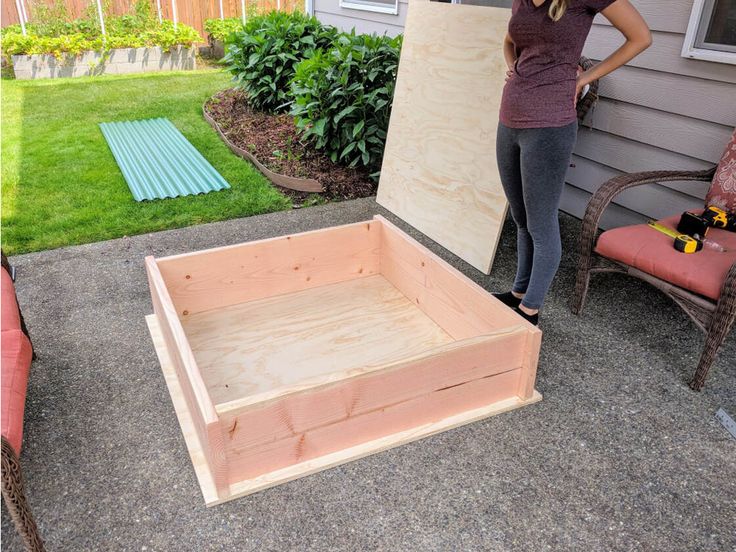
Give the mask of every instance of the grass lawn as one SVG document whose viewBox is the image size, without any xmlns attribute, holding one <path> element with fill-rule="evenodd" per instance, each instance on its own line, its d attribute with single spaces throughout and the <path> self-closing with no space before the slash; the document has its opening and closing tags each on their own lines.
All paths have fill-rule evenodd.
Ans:
<svg viewBox="0 0 736 552">
<path fill-rule="evenodd" d="M 229 85 L 229 76 L 216 70 L 161 74 L 29 81 L 2 80 L 2 246 L 6 253 L 14 254 L 89 242 L 290 208 L 291 201 L 279 192 L 251 165 L 232 154 L 202 117 L 201 106 L 208 97 Z M 167 117 L 231 185 L 231 189 L 201 195 L 142 202 L 135 202 L 98 126 L 99 122 L 152 118 Z"/>
</svg>

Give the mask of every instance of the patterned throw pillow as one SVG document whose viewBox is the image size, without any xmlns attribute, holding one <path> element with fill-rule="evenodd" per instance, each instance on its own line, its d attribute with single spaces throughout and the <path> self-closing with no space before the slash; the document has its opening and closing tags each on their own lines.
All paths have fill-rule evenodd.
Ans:
<svg viewBox="0 0 736 552">
<path fill-rule="evenodd" d="M 719 163 L 713 180 L 706 198 L 706 206 L 713 205 L 729 212 L 736 212 L 736 128 L 731 139 Z"/>
</svg>

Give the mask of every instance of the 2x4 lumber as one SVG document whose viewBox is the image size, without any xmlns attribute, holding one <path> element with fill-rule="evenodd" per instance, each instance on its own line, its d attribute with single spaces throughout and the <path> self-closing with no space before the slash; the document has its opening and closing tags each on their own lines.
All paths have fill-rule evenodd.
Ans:
<svg viewBox="0 0 736 552">
<path fill-rule="evenodd" d="M 485 334 L 516 325 L 521 325 L 531 332 L 541 333 L 539 329 L 524 320 L 482 288 L 423 246 L 413 240 L 384 218 L 377 214 L 375 219 L 381 222 L 382 242 L 380 264 L 381 274 L 456 340 Z"/>
<path fill-rule="evenodd" d="M 323 386 L 305 385 L 297 392 L 264 402 L 257 402 L 220 415 L 226 434 L 226 449 L 231 450 L 250 448 L 271 441 L 289 438 L 318 427 L 332 424 L 382 408 L 410 400 L 439 390 L 522 367 L 526 360 L 525 348 L 528 334 L 521 326 L 492 335 L 477 337 L 449 344 L 422 355 L 362 374 L 348 377 Z"/>
<path fill-rule="evenodd" d="M 343 281 L 377 274 L 379 269 L 380 233 L 372 221 L 353 224 L 212 249 L 195 253 L 172 256 L 156 260 L 178 315 L 185 316 L 199 312 Z"/>
<path fill-rule="evenodd" d="M 155 260 L 152 256 L 146 256 L 145 263 L 155 313 L 163 340 L 169 353 L 170 359 L 177 373 L 183 395 L 215 483 L 218 493 L 228 493 L 227 478 L 228 469 L 225 456 L 219 418 L 211 401 L 182 327 L 174 309 Z"/>
<path fill-rule="evenodd" d="M 350 417 L 339 423 L 328 425 L 261 446 L 234 451 L 229 455 L 230 465 L 230 482 L 234 483 L 295 464 L 310 460 L 337 451 L 430 423 L 437 422 L 445 418 L 510 398 L 516 398 L 516 387 L 518 383 L 519 373 L 517 369 L 438 390 L 417 398 L 375 410 L 360 416 Z"/>
<path fill-rule="evenodd" d="M 184 398 L 178 376 L 171 362 L 162 338 L 156 315 L 148 315 L 146 319 L 161 365 L 161 369 L 169 389 L 176 413 L 206 505 L 209 507 L 238 498 L 321 471 L 445 431 L 540 401 L 542 397 L 537 391 L 528 401 L 513 397 L 498 401 L 433 422 L 428 423 L 328 454 L 230 485 L 229 494 L 219 497 L 207 462 L 195 429 L 190 411 Z"/>
</svg>

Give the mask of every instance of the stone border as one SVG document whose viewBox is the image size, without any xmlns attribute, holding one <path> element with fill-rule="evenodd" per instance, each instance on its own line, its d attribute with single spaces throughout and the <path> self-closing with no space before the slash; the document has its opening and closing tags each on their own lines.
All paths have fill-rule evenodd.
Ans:
<svg viewBox="0 0 736 552">
<path fill-rule="evenodd" d="M 95 51 L 89 51 L 76 56 L 70 54 L 60 60 L 50 54 L 16 55 L 12 56 L 13 67 L 16 79 L 24 80 L 44 78 L 79 77 L 83 76 L 125 74 L 179 70 L 192 70 L 196 68 L 195 54 L 197 49 L 193 47 L 176 46 L 169 52 L 160 47 L 152 47 L 113 49 L 106 53 Z"/>
</svg>

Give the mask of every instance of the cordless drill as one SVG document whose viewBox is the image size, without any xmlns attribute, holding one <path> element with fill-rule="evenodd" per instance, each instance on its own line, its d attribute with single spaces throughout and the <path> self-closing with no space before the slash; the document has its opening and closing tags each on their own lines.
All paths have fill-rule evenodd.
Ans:
<svg viewBox="0 0 736 552">
<path fill-rule="evenodd" d="M 702 215 L 703 218 L 709 227 L 723 228 L 730 231 L 736 231 L 736 212 L 729 213 L 715 206 L 708 206 Z"/>
<path fill-rule="evenodd" d="M 736 231 L 736 213 L 729 213 L 715 206 L 708 206 L 701 216 L 694 213 L 688 212 L 683 213 L 677 227 L 678 232 L 691 237 L 708 245 L 710 249 L 714 249 L 720 251 L 726 251 L 723 247 L 716 243 L 706 239 L 709 228 L 713 227 L 722 228 L 732 231 Z"/>
</svg>

